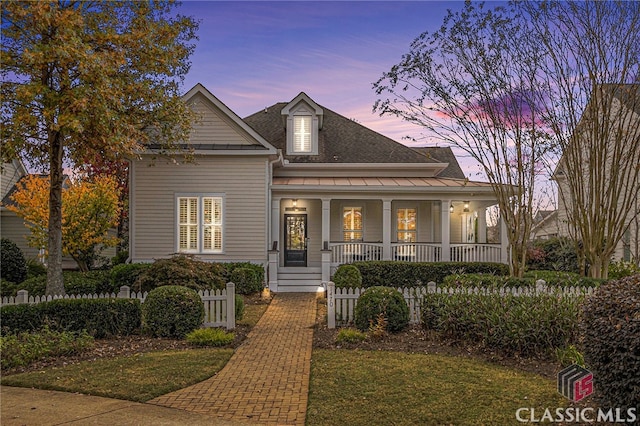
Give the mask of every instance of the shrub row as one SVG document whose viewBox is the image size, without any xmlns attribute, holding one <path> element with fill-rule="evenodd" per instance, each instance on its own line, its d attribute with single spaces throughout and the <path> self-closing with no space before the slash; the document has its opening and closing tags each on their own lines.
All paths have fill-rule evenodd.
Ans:
<svg viewBox="0 0 640 426">
<path fill-rule="evenodd" d="M 35 361 L 48 357 L 79 354 L 93 347 L 94 339 L 90 335 L 85 332 L 78 333 L 68 332 L 57 332 L 46 327 L 39 331 L 34 333 L 27 333 L 27 332 L 0 337 L 0 351 L 3 355 L 0 359 L 2 371 L 21 366 L 26 366 Z"/>
<path fill-rule="evenodd" d="M 526 273 L 523 278 L 501 276 L 497 276 L 492 274 L 456 274 L 450 275 L 444 278 L 441 285 L 443 287 L 457 287 L 470 288 L 474 287 L 485 288 L 520 287 L 535 287 L 537 281 L 541 279 L 545 281 L 546 285 L 553 287 L 597 287 L 607 280 L 597 279 L 582 277 L 574 273 L 547 271 L 532 271 Z"/>
<path fill-rule="evenodd" d="M 585 301 L 582 311 L 580 330 L 582 334 L 584 357 L 588 367 L 593 373 L 597 381 L 596 396 L 602 407 L 621 407 L 623 411 L 637 405 L 640 400 L 640 274 L 603 284 L 594 294 Z"/>
<path fill-rule="evenodd" d="M 385 261 L 372 261 L 370 262 L 356 262 L 352 264 L 358 268 L 362 277 L 362 287 L 368 288 L 374 286 L 409 287 L 424 285 L 431 281 L 441 283 L 445 277 L 452 274 L 467 273 L 485 273 L 497 275 L 508 275 L 509 271 L 507 265 L 497 263 L 481 262 L 470 263 L 454 262 L 415 263 L 409 262 Z"/>
<path fill-rule="evenodd" d="M 148 292 L 162 285 L 176 285 L 185 286 L 196 290 L 215 289 L 224 289 L 227 282 L 232 281 L 236 284 L 236 292 L 240 294 L 251 294 L 261 290 L 264 282 L 264 267 L 247 262 L 227 263 L 213 263 L 198 261 L 186 256 L 177 256 L 170 259 L 159 260 L 152 264 L 122 264 L 114 266 L 110 271 L 98 270 L 86 272 L 66 271 L 62 274 L 66 294 L 83 294 L 118 293 L 121 286 L 129 286 L 132 290 Z M 18 290 L 27 290 L 31 296 L 41 296 L 45 294 L 46 284 L 46 270 L 40 271 L 38 266 L 34 266 L 34 270 L 38 273 L 18 284 L 2 279 L 1 291 L 2 297 L 15 296 Z"/>
<path fill-rule="evenodd" d="M 577 341 L 578 325 L 578 314 L 581 297 L 546 294 L 527 296 L 468 294 L 427 294 L 422 303 L 422 320 L 425 327 L 440 332 L 444 337 L 479 342 L 487 347 L 509 353 L 519 353 L 531 355 L 549 355 L 554 348 L 563 348 Z"/>
<path fill-rule="evenodd" d="M 0 314 L 2 318 L 2 328 L 3 334 L 14 334 L 39 330 L 46 325 L 55 331 L 64 331 L 77 332 L 86 331 L 91 335 L 97 338 L 109 336 L 129 335 L 139 331 L 141 324 L 141 305 L 138 300 L 130 299 L 61 299 L 32 305 L 27 304 L 3 306 L 0 310 Z"/>
<path fill-rule="evenodd" d="M 359 296 L 355 311 L 355 325 L 359 330 L 364 331 L 383 325 L 386 331 L 392 332 L 399 332 L 407 326 L 409 321 L 409 309 L 402 294 L 398 291 L 389 287 L 379 286 L 375 286 L 369 288 Z"/>
</svg>

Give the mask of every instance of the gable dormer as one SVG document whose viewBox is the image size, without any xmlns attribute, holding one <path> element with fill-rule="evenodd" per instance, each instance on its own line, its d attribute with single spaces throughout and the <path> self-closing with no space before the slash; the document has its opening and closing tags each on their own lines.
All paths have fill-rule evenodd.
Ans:
<svg viewBox="0 0 640 426">
<path fill-rule="evenodd" d="M 318 132 L 322 129 L 323 117 L 323 110 L 307 95 L 303 91 L 282 109 L 281 113 L 285 121 L 287 142 L 286 149 L 286 155 L 318 155 Z"/>
</svg>

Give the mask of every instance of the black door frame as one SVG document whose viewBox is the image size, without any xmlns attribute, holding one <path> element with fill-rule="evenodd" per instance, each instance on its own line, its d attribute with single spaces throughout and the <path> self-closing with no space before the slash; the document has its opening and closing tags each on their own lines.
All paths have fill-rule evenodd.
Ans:
<svg viewBox="0 0 640 426">
<path fill-rule="evenodd" d="M 307 245 L 308 237 L 308 219 L 306 213 L 298 213 L 294 214 L 284 214 L 284 242 L 283 246 L 284 252 L 284 267 L 307 267 L 307 255 L 308 249 Z M 291 217 L 302 218 L 304 221 L 304 238 L 303 242 L 304 250 L 290 250 L 288 246 L 289 238 L 288 239 L 289 232 L 288 219 Z"/>
</svg>

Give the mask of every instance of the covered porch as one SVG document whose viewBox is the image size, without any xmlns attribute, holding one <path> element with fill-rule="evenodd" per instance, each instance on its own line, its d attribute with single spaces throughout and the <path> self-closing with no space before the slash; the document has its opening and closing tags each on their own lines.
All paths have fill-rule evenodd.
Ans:
<svg viewBox="0 0 640 426">
<path fill-rule="evenodd" d="M 483 188 L 479 191 L 468 192 L 461 197 L 454 198 L 454 194 L 403 194 L 399 192 L 380 197 L 359 193 L 330 194 L 302 191 L 274 194 L 271 201 L 271 215 L 269 263 L 269 285 L 272 291 L 305 291 L 303 286 L 316 287 L 329 280 L 339 265 L 362 261 L 453 262 L 507 262 L 507 239 L 491 242 L 487 241 L 487 208 L 495 204 L 492 193 Z"/>
</svg>

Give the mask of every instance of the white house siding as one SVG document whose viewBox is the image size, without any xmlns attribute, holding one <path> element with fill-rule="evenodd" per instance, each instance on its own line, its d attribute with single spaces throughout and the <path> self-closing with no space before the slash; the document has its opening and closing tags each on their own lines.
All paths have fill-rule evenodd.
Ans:
<svg viewBox="0 0 640 426">
<path fill-rule="evenodd" d="M 18 164 L 17 160 L 15 160 L 10 163 L 3 163 L 2 168 L 0 179 L 0 184 L 1 188 L 0 199 L 3 198 L 24 174 Z"/>
<path fill-rule="evenodd" d="M 249 261 L 266 262 L 267 208 L 267 158 L 257 156 L 223 156 L 215 157 L 201 156 L 196 158 L 196 163 L 176 165 L 159 159 L 152 167 L 147 157 L 133 163 L 132 168 L 131 256 L 133 262 L 146 262 L 158 258 L 168 257 L 176 253 L 176 194 L 220 194 L 224 195 L 223 242 L 223 254 L 197 254 L 200 259 L 222 261 Z"/>
<path fill-rule="evenodd" d="M 189 141 L 194 144 L 212 144 L 249 145 L 256 144 L 255 140 L 248 135 L 224 113 L 220 111 L 214 106 L 201 94 L 196 94 L 190 101 L 191 108 L 198 114 L 198 122 L 193 126 L 193 130 Z"/>
</svg>

